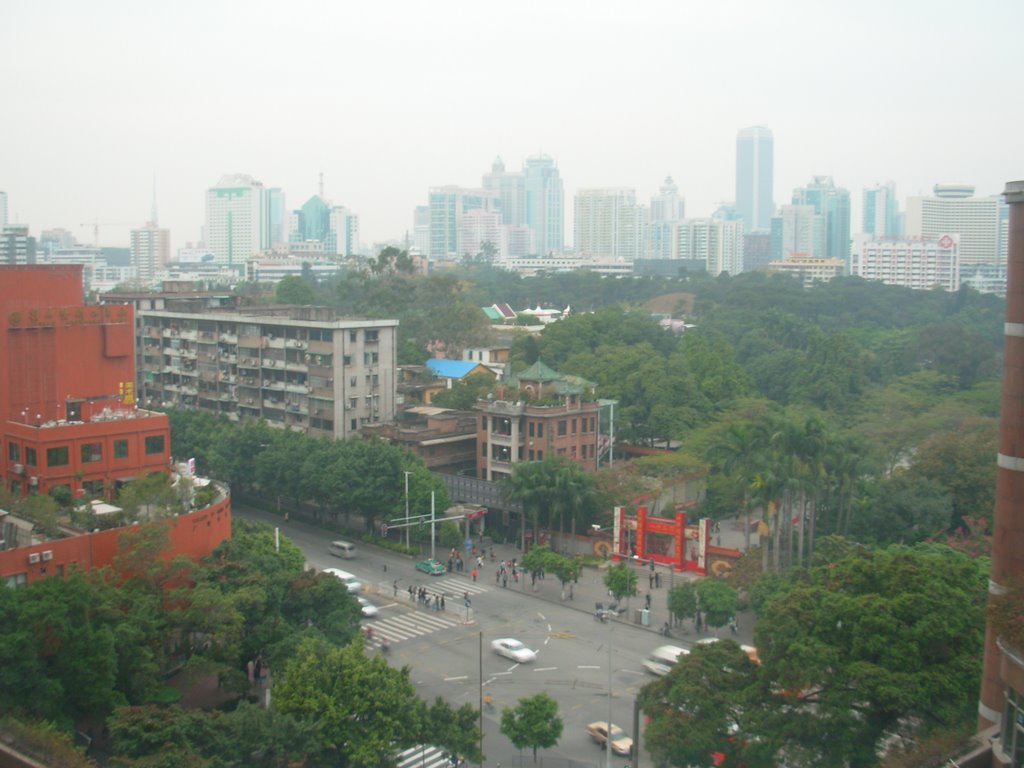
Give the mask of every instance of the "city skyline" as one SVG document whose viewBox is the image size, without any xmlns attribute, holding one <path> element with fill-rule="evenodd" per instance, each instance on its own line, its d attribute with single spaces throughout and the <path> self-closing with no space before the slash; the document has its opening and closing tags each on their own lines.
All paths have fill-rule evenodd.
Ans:
<svg viewBox="0 0 1024 768">
<path fill-rule="evenodd" d="M 1 57 L 17 88 L 16 117 L 0 124 L 0 190 L 7 192 L 9 221 L 27 224 L 34 235 L 58 226 L 91 243 L 96 220 L 100 245 L 129 245 L 129 231 L 149 221 L 155 175 L 159 225 L 171 232 L 171 253 L 201 238 L 206 190 L 227 174 L 245 174 L 284 191 L 288 211 L 298 209 L 323 186 L 326 198 L 358 215 L 365 245 L 413 233 L 413 208 L 427 204 L 429 188 L 450 185 L 477 187 L 498 155 L 510 170 L 543 153 L 553 158 L 565 187 L 564 241 L 572 246 L 573 201 L 581 188 L 635 188 L 637 203 L 648 204 L 671 175 L 691 217 L 705 217 L 734 198 L 736 133 L 747 126 L 766 125 L 774 136 L 774 202 L 779 206 L 813 176 L 830 176 L 851 194 L 852 231 L 859 231 L 862 189 L 894 181 L 899 205 L 943 182 L 975 185 L 979 196 L 999 194 L 1006 178 L 1024 177 L 1024 137 L 1012 130 L 1024 109 L 1011 95 L 1024 5 L 1010 0 L 992 0 L 977 8 L 922 3 L 792 4 L 782 9 L 749 2 L 724 2 L 705 9 L 659 2 L 630 17 L 610 3 L 523 4 L 499 20 L 462 1 L 432 7 L 403 2 L 346 16 L 344 9 L 305 1 L 286 8 L 258 1 L 242 9 L 224 2 L 148 8 L 113 0 L 88 6 L 56 0 L 8 8 L 0 35 Z"/>
</svg>

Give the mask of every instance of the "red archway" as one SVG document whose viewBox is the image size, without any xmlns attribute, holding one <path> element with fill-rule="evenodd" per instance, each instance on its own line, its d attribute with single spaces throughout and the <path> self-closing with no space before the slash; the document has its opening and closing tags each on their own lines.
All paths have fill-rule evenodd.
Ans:
<svg viewBox="0 0 1024 768">
<path fill-rule="evenodd" d="M 615 507 L 613 541 L 613 556 L 617 559 L 638 559 L 667 565 L 678 571 L 691 571 L 703 576 L 707 574 L 710 537 L 710 527 L 708 518 L 703 518 L 694 524 L 686 525 L 686 512 L 676 511 L 674 518 L 660 517 L 648 514 L 646 506 L 638 506 L 635 515 L 627 515 L 625 507 Z M 652 534 L 667 537 L 670 543 L 666 548 L 653 546 Z"/>
</svg>

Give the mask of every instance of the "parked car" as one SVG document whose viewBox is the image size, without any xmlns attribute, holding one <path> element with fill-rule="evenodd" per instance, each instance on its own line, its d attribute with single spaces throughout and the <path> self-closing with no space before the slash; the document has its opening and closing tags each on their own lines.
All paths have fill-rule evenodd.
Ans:
<svg viewBox="0 0 1024 768">
<path fill-rule="evenodd" d="M 617 755 L 630 756 L 632 751 L 633 740 L 618 726 L 611 724 L 610 729 L 610 740 L 612 752 Z M 587 733 L 604 748 L 609 740 L 609 728 L 606 721 L 596 721 L 586 726 Z"/>
<path fill-rule="evenodd" d="M 528 647 L 519 640 L 512 638 L 499 638 L 491 641 L 491 648 L 498 654 L 520 663 L 533 662 L 536 658 L 536 652 Z"/>
<path fill-rule="evenodd" d="M 421 571 L 430 575 L 441 575 L 445 573 L 445 566 L 438 560 L 432 558 L 420 561 L 415 563 L 416 570 Z"/>
</svg>

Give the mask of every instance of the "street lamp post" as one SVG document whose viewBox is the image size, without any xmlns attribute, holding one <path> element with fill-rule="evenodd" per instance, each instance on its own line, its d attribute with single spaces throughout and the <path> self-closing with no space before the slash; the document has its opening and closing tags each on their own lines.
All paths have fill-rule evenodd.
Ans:
<svg viewBox="0 0 1024 768">
<path fill-rule="evenodd" d="M 606 768 L 611 768 L 612 752 L 611 740 L 612 720 L 612 645 L 611 640 L 612 622 L 609 622 L 608 637 L 608 711 L 606 727 L 606 740 L 605 744 L 606 756 Z"/>
<path fill-rule="evenodd" d="M 405 522 L 408 523 L 409 517 L 409 479 L 410 471 L 404 471 L 405 481 Z M 405 530 L 406 536 L 406 547 L 409 548 L 409 529 L 407 526 Z"/>
</svg>

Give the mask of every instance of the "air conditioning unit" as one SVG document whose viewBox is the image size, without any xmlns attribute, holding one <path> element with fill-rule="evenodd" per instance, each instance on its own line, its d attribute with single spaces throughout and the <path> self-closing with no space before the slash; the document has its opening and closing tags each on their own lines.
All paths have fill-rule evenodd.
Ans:
<svg viewBox="0 0 1024 768">
<path fill-rule="evenodd" d="M 34 476 L 33 476 L 29 478 L 29 485 L 32 486 L 37 486 L 38 484 L 38 477 Z"/>
<path fill-rule="evenodd" d="M 19 474 L 19 475 L 24 474 L 24 465 L 19 463 L 13 465 L 13 469 L 14 473 Z"/>
<path fill-rule="evenodd" d="M 42 561 L 46 562 L 47 561 L 51 561 L 53 558 L 53 550 L 42 551 Z"/>
<path fill-rule="evenodd" d="M 28 560 L 29 564 L 38 564 L 41 559 L 41 555 L 38 553 L 33 553 L 28 555 Z"/>
</svg>

